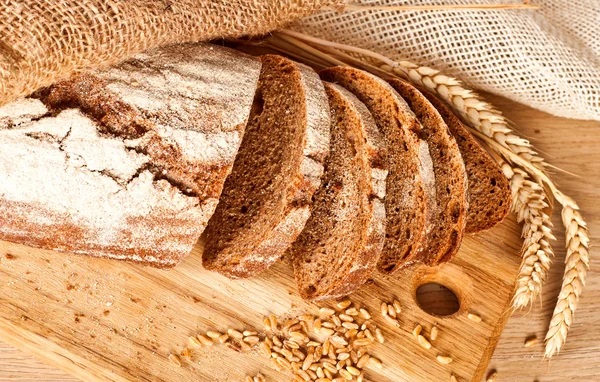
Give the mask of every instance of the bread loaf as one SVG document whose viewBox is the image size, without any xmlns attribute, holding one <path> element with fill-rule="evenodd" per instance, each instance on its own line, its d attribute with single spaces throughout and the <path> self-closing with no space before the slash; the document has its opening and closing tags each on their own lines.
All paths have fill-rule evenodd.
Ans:
<svg viewBox="0 0 600 382">
<path fill-rule="evenodd" d="M 436 207 L 434 223 L 434 227 L 430 234 L 427 246 L 423 250 L 424 256 L 423 260 L 426 264 L 433 265 L 448 261 L 454 257 L 460 246 L 465 228 L 467 211 L 467 179 L 465 167 L 459 149 L 455 140 L 441 116 L 433 106 L 418 89 L 403 80 L 393 79 L 389 81 L 392 86 L 404 99 L 420 121 L 422 128 L 422 133 L 421 137 L 425 138 L 428 144 L 434 170 L 436 194 Z"/>
<path fill-rule="evenodd" d="M 510 210 L 511 200 L 510 184 L 500 167 L 492 157 L 482 148 L 459 118 L 446 106 L 444 102 L 432 95 L 424 92 L 423 93 L 438 111 L 449 128 L 451 133 L 455 138 L 464 161 L 468 178 L 468 212 L 465 233 L 476 233 L 491 228 L 503 220 Z"/>
<path fill-rule="evenodd" d="M 289 250 L 300 295 L 305 299 L 314 300 L 330 299 L 344 296 L 354 291 L 368 280 L 378 261 L 385 237 L 385 210 L 383 199 L 385 195 L 386 161 L 385 144 L 372 117 L 365 106 L 353 95 L 339 86 L 326 83 L 325 87 L 329 100 L 331 119 L 330 151 L 325 163 L 325 171 L 320 189 L 315 194 L 312 214 L 302 232 Z"/>
<path fill-rule="evenodd" d="M 320 185 L 324 160 L 329 150 L 329 109 L 324 88 L 317 74 L 310 68 L 280 56 L 268 55 L 260 58 L 263 64 L 257 92 L 244 138 L 216 211 L 207 228 L 203 262 L 205 268 L 216 271 L 233 278 L 251 277 L 265 270 L 281 257 L 302 230 L 310 214 L 311 198 Z"/>
<path fill-rule="evenodd" d="M 204 229 L 216 206 L 225 178 L 229 174 L 242 137 L 260 72 L 260 61 L 232 50 L 207 44 L 186 44 L 149 51 L 111 69 L 84 73 L 45 89 L 35 95 L 39 99 L 27 99 L 0 108 L 0 239 L 43 248 L 133 261 L 160 267 L 174 266 L 190 251 Z"/>
<path fill-rule="evenodd" d="M 361 70 L 347 67 L 334 67 L 322 71 L 321 76 L 324 80 L 339 84 L 353 93 L 367 106 L 384 137 L 388 151 L 385 207 L 386 213 L 386 239 L 378 266 L 379 270 L 386 273 L 392 273 L 411 263 L 420 260 L 433 225 L 435 202 L 435 182 L 432 163 L 427 143 L 418 137 L 422 132 L 421 125 L 406 103 L 388 83 L 377 77 Z"/>
</svg>

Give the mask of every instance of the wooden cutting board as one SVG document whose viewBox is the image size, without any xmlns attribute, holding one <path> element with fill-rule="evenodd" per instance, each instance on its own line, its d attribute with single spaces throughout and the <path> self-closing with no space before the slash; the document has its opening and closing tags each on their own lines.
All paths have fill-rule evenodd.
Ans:
<svg viewBox="0 0 600 382">
<path fill-rule="evenodd" d="M 201 263 L 201 244 L 175 269 L 167 271 L 124 263 L 34 249 L 0 241 L 0 338 L 86 381 L 243 381 L 245 375 L 265 374 L 269 381 L 288 381 L 290 376 L 270 369 L 262 356 L 236 353 L 222 345 L 195 352 L 193 360 L 179 369 L 167 361 L 168 354 L 181 351 L 186 345 L 188 336 L 211 329 L 223 331 L 230 327 L 238 329 L 262 328 L 262 320 L 267 314 L 286 315 L 302 312 L 317 313 L 317 305 L 304 302 L 298 297 L 290 267 L 282 261 L 256 279 L 236 281 L 203 270 Z M 462 381 L 479 381 L 484 375 L 490 358 L 509 314 L 508 310 L 519 263 L 520 229 L 512 217 L 504 222 L 488 232 L 465 238 L 459 254 L 452 263 L 433 268 L 419 266 L 396 278 L 375 276 L 373 282 L 351 296 L 352 301 L 369 309 L 386 337 L 385 343 L 372 345 L 370 353 L 383 361 L 383 370 L 368 370 L 367 381 L 448 381 L 451 371 Z M 379 312 L 379 303 L 397 298 L 402 304 L 401 327 L 395 328 L 385 322 Z M 417 323 L 423 325 L 426 336 L 435 322 L 441 333 L 429 351 L 418 346 L 411 332 Z M 419 307 L 417 300 L 430 311 L 445 310 L 453 304 L 430 283 L 443 285 L 455 293 L 460 305 L 456 313 L 444 317 L 428 314 Z M 436 362 L 436 355 L 444 353 L 455 359 L 449 366 Z M 479 315 L 484 321 L 476 323 L 466 317 L 469 312 Z"/>
</svg>

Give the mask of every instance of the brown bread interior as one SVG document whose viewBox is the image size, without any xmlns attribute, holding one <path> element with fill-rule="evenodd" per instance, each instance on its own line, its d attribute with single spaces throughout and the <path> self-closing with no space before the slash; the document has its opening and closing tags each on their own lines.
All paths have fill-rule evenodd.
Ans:
<svg viewBox="0 0 600 382">
<path fill-rule="evenodd" d="M 382 170 L 385 152 L 382 139 L 378 134 L 375 124 L 367 109 L 351 94 L 338 86 L 326 83 L 325 88 L 330 102 L 331 121 L 330 152 L 325 162 L 325 171 L 321 187 L 314 196 L 313 212 L 304 229 L 289 251 L 293 263 L 296 280 L 302 297 L 311 300 L 331 299 L 349 294 L 365 283 L 375 268 L 383 245 L 385 212 L 382 201 L 376 196 L 371 172 L 375 168 Z M 371 153 L 367 143 L 373 143 Z"/>
<path fill-rule="evenodd" d="M 385 207 L 386 213 L 386 239 L 378 266 L 379 270 L 385 273 L 392 273 L 404 266 L 420 259 L 416 258 L 427 239 L 426 235 L 431 217 L 431 203 L 435 202 L 431 194 L 435 191 L 429 189 L 424 177 L 429 175 L 424 174 L 422 155 L 430 155 L 422 148 L 427 145 L 418 138 L 421 128 L 418 122 L 406 104 L 389 84 L 379 78 L 358 69 L 345 67 L 336 67 L 326 69 L 320 72 L 321 78 L 327 81 L 339 84 L 353 93 L 359 100 L 365 104 L 373 116 L 384 138 L 388 152 Z"/>
<path fill-rule="evenodd" d="M 292 61 L 278 56 L 268 55 L 260 58 L 263 64 L 257 92 L 240 149 L 233 166 L 232 173 L 227 179 L 217 208 L 206 229 L 206 242 L 203 258 L 204 268 L 217 271 L 230 277 L 250 277 L 266 269 L 282 253 L 264 253 L 261 244 L 270 239 L 272 233 L 289 212 L 293 198 L 293 188 L 299 180 L 300 166 L 302 162 L 307 120 L 305 92 L 299 70 Z"/>
<path fill-rule="evenodd" d="M 489 229 L 503 220 L 510 210 L 511 200 L 510 184 L 497 163 L 481 146 L 469 132 L 463 123 L 449 108 L 443 101 L 430 94 L 425 94 L 428 99 L 438 111 L 446 123 L 451 133 L 455 138 L 464 161 L 468 178 L 468 188 L 467 195 L 469 204 L 465 232 L 474 233 Z"/>
<path fill-rule="evenodd" d="M 411 108 L 419 120 L 423 128 L 422 135 L 427 141 L 434 168 L 437 206 L 434 222 L 434 228 L 431 232 L 427 247 L 424 251 L 425 263 L 432 265 L 448 261 L 456 254 L 460 246 L 466 222 L 467 205 L 466 194 L 467 183 L 465 167 L 456 142 L 442 118 L 433 106 L 418 89 L 404 81 L 393 79 L 389 81 L 393 88 L 401 95 Z"/>
</svg>

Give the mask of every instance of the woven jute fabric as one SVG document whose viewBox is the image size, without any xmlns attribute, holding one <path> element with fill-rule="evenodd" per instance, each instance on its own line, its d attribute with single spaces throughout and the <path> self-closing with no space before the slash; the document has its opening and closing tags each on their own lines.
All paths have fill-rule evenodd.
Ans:
<svg viewBox="0 0 600 382">
<path fill-rule="evenodd" d="M 295 25 L 294 29 L 322 38 L 373 50 L 397 60 L 409 60 L 420 65 L 433 67 L 463 80 L 472 87 L 494 93 L 559 116 L 572 118 L 600 120 L 600 2 L 596 0 L 533 0 L 532 4 L 540 5 L 538 10 L 453 11 L 413 11 L 407 12 L 389 11 L 323 12 L 306 18 Z M 413 5 L 522 3 L 522 0 L 352 0 L 363 5 Z"/>
<path fill-rule="evenodd" d="M 310 14 L 327 5 L 340 4 L 340 0 L 107 0 L 0 0 L 0 105 L 8 102 L 67 76 L 78 70 L 113 64 L 146 49 L 172 43 L 207 40 L 218 38 L 232 38 L 250 35 L 261 35 L 289 22 Z"/>
</svg>

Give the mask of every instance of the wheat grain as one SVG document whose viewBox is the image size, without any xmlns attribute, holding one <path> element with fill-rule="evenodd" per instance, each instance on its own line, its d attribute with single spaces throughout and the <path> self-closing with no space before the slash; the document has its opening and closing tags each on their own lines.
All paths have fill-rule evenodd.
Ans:
<svg viewBox="0 0 600 382">
<path fill-rule="evenodd" d="M 368 320 L 369 319 L 371 319 L 371 315 L 366 309 L 362 308 L 361 307 L 360 312 L 361 317 Z"/>
<path fill-rule="evenodd" d="M 458 382 L 458 381 L 457 377 L 453 374 L 451 374 L 450 377 L 450 382 Z"/>
<path fill-rule="evenodd" d="M 442 363 L 443 364 L 449 364 L 453 362 L 453 360 L 451 357 L 442 355 L 438 355 L 436 358 L 438 362 Z"/>
<path fill-rule="evenodd" d="M 497 380 L 498 376 L 498 372 L 494 370 L 492 370 L 488 375 L 486 381 L 487 382 L 495 382 Z"/>
<path fill-rule="evenodd" d="M 418 343 L 424 348 L 426 349 L 430 349 L 432 346 L 430 342 L 422 335 L 418 335 L 417 338 Z"/>
<path fill-rule="evenodd" d="M 413 332 L 412 333 L 415 338 L 418 338 L 422 330 L 422 326 L 421 325 L 417 325 L 413 330 Z"/>
<path fill-rule="evenodd" d="M 433 326 L 431 330 L 430 339 L 432 341 L 436 340 L 439 333 L 438 328 L 435 326 Z"/>
<path fill-rule="evenodd" d="M 482 318 L 478 315 L 473 313 L 469 313 L 467 316 L 469 319 L 473 321 L 478 323 L 482 321 Z"/>
<path fill-rule="evenodd" d="M 352 304 L 350 300 L 344 300 L 336 304 L 336 305 L 338 308 L 343 310 L 346 309 Z"/>
<path fill-rule="evenodd" d="M 182 365 L 180 360 L 178 356 L 174 354 L 169 354 L 168 358 L 171 363 L 179 367 L 183 366 Z"/>
<path fill-rule="evenodd" d="M 535 335 L 527 338 L 524 342 L 524 346 L 527 347 L 532 347 L 536 345 L 537 343 L 537 338 Z"/>
</svg>

